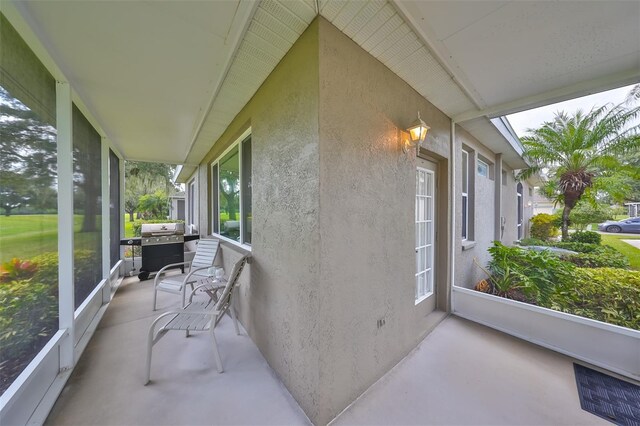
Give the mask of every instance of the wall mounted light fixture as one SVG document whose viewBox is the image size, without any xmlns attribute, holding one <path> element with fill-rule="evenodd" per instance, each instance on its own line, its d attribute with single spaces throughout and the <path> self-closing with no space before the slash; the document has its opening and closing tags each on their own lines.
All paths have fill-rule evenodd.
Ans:
<svg viewBox="0 0 640 426">
<path fill-rule="evenodd" d="M 414 149 L 421 143 L 425 140 L 427 133 L 430 128 L 420 117 L 420 113 L 418 110 L 418 117 L 416 121 L 407 129 L 408 137 L 403 137 L 403 150 L 405 153 L 409 152 L 409 149 Z"/>
</svg>

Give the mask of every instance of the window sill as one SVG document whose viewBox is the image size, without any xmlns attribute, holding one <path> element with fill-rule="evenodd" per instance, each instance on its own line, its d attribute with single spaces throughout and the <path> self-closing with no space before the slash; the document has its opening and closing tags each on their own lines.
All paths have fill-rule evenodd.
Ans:
<svg viewBox="0 0 640 426">
<path fill-rule="evenodd" d="M 214 233 L 213 232 L 212 237 L 219 239 L 222 242 L 227 243 L 244 251 L 250 253 L 252 252 L 252 248 L 250 245 L 244 244 L 239 243 L 239 242 L 224 236 Z"/>
<path fill-rule="evenodd" d="M 476 246 L 476 242 L 471 240 L 464 240 L 466 241 L 462 241 L 462 251 L 466 251 L 471 249 Z"/>
</svg>

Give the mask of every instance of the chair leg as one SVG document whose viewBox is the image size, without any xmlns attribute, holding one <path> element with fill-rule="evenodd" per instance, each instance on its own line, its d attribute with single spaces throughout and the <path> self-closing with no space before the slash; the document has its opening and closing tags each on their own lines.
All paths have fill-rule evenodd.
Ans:
<svg viewBox="0 0 640 426">
<path fill-rule="evenodd" d="M 152 349 L 154 342 L 153 343 L 154 337 L 153 335 L 154 331 L 154 325 L 152 324 L 149 331 L 148 335 L 147 344 L 147 352 L 145 370 L 145 378 L 144 385 L 148 384 L 150 380 L 151 361 L 152 355 Z"/>
<path fill-rule="evenodd" d="M 153 311 L 156 311 L 156 304 L 157 294 L 157 290 L 155 286 L 154 287 L 153 304 Z"/>
<path fill-rule="evenodd" d="M 239 327 L 238 325 L 237 316 L 232 302 L 231 306 L 229 306 L 229 311 L 234 324 L 235 330 L 237 335 L 240 335 Z"/>
<path fill-rule="evenodd" d="M 212 343 L 213 343 L 214 357 L 216 362 L 217 368 L 218 373 L 222 373 L 223 371 L 222 361 L 218 350 L 217 342 L 215 336 L 215 334 L 212 327 L 211 333 Z"/>
</svg>

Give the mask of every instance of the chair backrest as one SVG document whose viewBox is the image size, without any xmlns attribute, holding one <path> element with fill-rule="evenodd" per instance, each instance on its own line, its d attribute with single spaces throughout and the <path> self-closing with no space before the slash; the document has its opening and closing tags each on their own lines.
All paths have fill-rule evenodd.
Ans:
<svg viewBox="0 0 640 426">
<path fill-rule="evenodd" d="M 224 313 L 229 306 L 230 306 L 234 288 L 238 285 L 240 275 L 244 268 L 248 260 L 249 255 L 244 255 L 235 263 L 230 274 L 226 285 L 216 304 L 215 309 L 216 310 L 222 313 Z"/>
<path fill-rule="evenodd" d="M 202 267 L 208 268 L 212 267 L 218 251 L 219 245 L 219 239 L 202 239 L 199 240 L 194 258 L 191 264 L 191 269 L 204 268 Z M 207 269 L 203 269 L 194 273 L 194 275 L 203 276 L 208 276 L 209 272 Z"/>
</svg>

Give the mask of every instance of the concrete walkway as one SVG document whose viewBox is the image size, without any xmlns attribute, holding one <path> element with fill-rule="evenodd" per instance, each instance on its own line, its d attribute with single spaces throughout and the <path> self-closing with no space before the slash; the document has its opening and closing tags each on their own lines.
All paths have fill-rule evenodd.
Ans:
<svg viewBox="0 0 640 426">
<path fill-rule="evenodd" d="M 246 333 L 236 337 L 229 317 L 222 320 L 217 336 L 225 370 L 221 375 L 216 372 L 208 336 L 201 334 L 186 339 L 182 333 L 170 333 L 155 347 L 150 386 L 142 386 L 147 327 L 158 314 L 151 311 L 151 280 L 141 283 L 131 277 L 120 288 L 61 396 L 49 416 L 46 424 L 87 425 L 308 425 L 308 419 L 268 365 Z M 571 359 L 474 323 L 455 317 L 448 317 L 413 352 L 333 421 L 335 425 L 477 425 L 483 424 L 572 425 L 609 424 L 580 409 Z M 177 305 L 177 295 L 159 294 L 159 306 Z"/>
<path fill-rule="evenodd" d="M 633 246 L 638 249 L 640 249 L 640 239 L 635 239 L 637 240 L 621 240 L 624 242 Z"/>
</svg>

